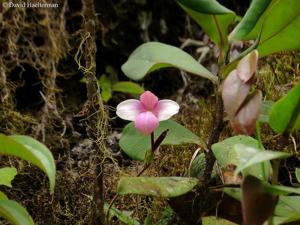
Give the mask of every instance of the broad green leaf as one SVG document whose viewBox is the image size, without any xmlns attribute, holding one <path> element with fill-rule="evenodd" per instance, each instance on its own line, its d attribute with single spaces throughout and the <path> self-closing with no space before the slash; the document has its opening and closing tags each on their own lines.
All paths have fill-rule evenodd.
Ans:
<svg viewBox="0 0 300 225">
<path fill-rule="evenodd" d="M 51 153 L 43 144 L 32 138 L 28 136 L 18 135 L 6 136 L 0 133 L 0 154 L 6 155 L 10 155 L 19 157 L 37 166 L 46 173 L 50 181 L 50 192 L 53 193 L 55 184 L 55 172 L 56 174 L 55 162 Z"/>
<path fill-rule="evenodd" d="M 276 216 L 285 217 L 289 217 L 297 215 L 300 215 L 300 196 L 280 196 L 278 204 L 275 209 L 275 214 Z"/>
<path fill-rule="evenodd" d="M 259 144 L 257 140 L 249 136 L 241 135 L 237 135 L 239 136 L 234 136 L 226 139 L 220 142 L 213 144 L 212 147 L 213 152 L 221 167 L 225 168 L 229 165 L 231 164 L 235 165 L 239 165 L 240 161 L 239 155 L 237 153 L 234 148 L 234 145 L 239 144 L 243 144 L 247 146 L 259 149 Z"/>
<path fill-rule="evenodd" d="M 111 97 L 112 96 L 112 92 L 111 88 L 112 85 L 110 80 L 106 75 L 102 75 L 99 80 L 98 82 L 101 90 L 101 94 L 103 101 L 107 102 Z"/>
<path fill-rule="evenodd" d="M 298 182 L 300 183 L 300 169 L 298 168 L 295 169 L 295 174 Z"/>
<path fill-rule="evenodd" d="M 281 133 L 287 130 L 289 131 L 298 130 L 300 129 L 300 82 L 298 82 L 295 87 L 290 90 L 287 95 L 278 100 L 272 107 L 269 119 L 269 123 L 272 129 L 278 133 Z"/>
<path fill-rule="evenodd" d="M 34 225 L 34 223 L 31 217 L 26 210 L 26 209 L 16 202 L 12 200 L 0 200 L 0 217 L 2 217 L 8 221 L 13 225 Z"/>
<path fill-rule="evenodd" d="M 259 144 L 257 140 L 251 137 L 242 135 L 231 137 L 224 140 L 213 145 L 212 144 L 212 149 L 215 156 L 218 162 L 223 169 L 230 165 L 234 165 L 238 166 L 244 163 L 244 160 L 251 158 L 254 153 L 257 151 L 262 151 L 259 146 Z M 261 179 L 266 180 L 268 177 L 268 173 L 270 166 L 270 162 L 266 162 L 261 165 L 254 165 L 250 167 L 243 171 L 244 174 L 251 174 L 260 178 Z M 244 148 L 237 151 L 235 145 L 237 144 L 243 144 L 243 145 L 251 148 L 248 148 L 255 151 L 255 152 L 251 151 L 244 151 Z"/>
<path fill-rule="evenodd" d="M 258 120 L 259 122 L 264 123 L 269 123 L 269 117 L 272 107 L 274 103 L 273 101 L 265 100 L 267 101 L 263 101 L 261 106 L 260 113 Z"/>
<path fill-rule="evenodd" d="M 4 195 L 4 193 L 0 191 L 0 200 L 7 200 L 8 199 L 6 195 L 5 193 Z"/>
<path fill-rule="evenodd" d="M 269 4 L 270 4 L 271 0 L 252 0 L 251 4 L 245 15 L 244 15 L 242 19 L 239 23 L 230 34 L 229 39 L 240 39 L 244 37 L 252 31 L 259 19 L 265 11 Z"/>
<path fill-rule="evenodd" d="M 126 62 L 122 66 L 122 70 L 125 74 L 125 75 L 134 80 L 138 80 L 141 79 L 149 73 L 162 68 L 171 67 L 175 67 L 190 73 L 206 78 L 210 80 L 214 83 L 218 83 L 218 78 L 195 60 L 193 57 L 182 50 L 173 46 L 157 42 L 148 42 L 140 46 L 131 54 Z"/>
<path fill-rule="evenodd" d="M 151 144 L 150 143 L 150 136 L 146 136 L 136 130 L 133 122 L 130 122 L 123 130 L 122 135 L 120 139 L 119 144 L 122 150 L 129 156 L 133 159 L 143 161 L 147 150 L 150 149 Z M 155 131 L 155 139 L 165 130 L 170 129 L 166 137 L 162 143 L 162 145 L 178 145 L 182 144 L 189 143 L 201 144 L 200 138 L 189 130 L 185 128 L 181 125 L 176 122 L 171 120 L 169 120 L 160 122 L 159 127 Z"/>
<path fill-rule="evenodd" d="M 199 180 L 195 178 L 177 177 L 122 177 L 119 182 L 117 190 L 118 194 L 122 195 L 133 194 L 144 195 L 158 197 L 170 198 L 179 196 L 184 194 L 192 190 L 199 182 Z"/>
<path fill-rule="evenodd" d="M 4 185 L 10 187 L 12 187 L 11 182 L 17 174 L 17 172 L 16 168 L 12 167 L 6 167 L 4 168 L 0 168 L 0 185 Z"/>
<path fill-rule="evenodd" d="M 126 211 L 121 211 L 113 207 L 111 207 L 109 211 L 109 219 L 111 220 L 114 216 L 118 218 L 120 221 L 127 225 L 140 225 L 140 224 L 136 219 L 131 217 L 131 214 L 133 213 Z M 104 211 L 107 212 L 109 206 L 106 202 L 104 205 Z"/>
<path fill-rule="evenodd" d="M 274 151 L 265 150 L 261 151 L 258 149 L 241 144 L 236 144 L 234 147 L 237 152 L 241 154 L 238 155 L 241 155 L 240 163 L 236 169 L 235 172 L 237 174 L 242 171 L 250 167 L 266 161 L 269 161 L 275 159 L 282 158 L 286 158 L 290 156 L 290 154 L 284 152 Z M 245 152 L 250 153 L 245 157 L 243 158 L 243 152 Z"/>
<path fill-rule="evenodd" d="M 202 220 L 202 224 L 205 225 L 236 225 L 236 223 L 233 223 L 229 221 L 224 219 L 211 216 L 209 217 L 203 217 Z"/>
<path fill-rule="evenodd" d="M 258 49 L 260 57 L 276 52 L 288 50 L 295 50 L 300 48 L 300 42 L 298 41 L 300 38 L 300 33 L 298 32 L 300 29 L 300 15 L 299 0 L 272 0 L 268 7 L 260 17 L 252 31 L 245 36 L 240 37 L 239 40 L 255 40 L 261 31 L 261 35 L 259 44 Z"/>
<path fill-rule="evenodd" d="M 208 35 L 214 43 L 215 43 L 222 49 L 224 57 L 228 47 L 227 32 L 228 34 L 228 27 L 233 21 L 235 17 L 235 13 L 232 11 L 226 8 L 214 0 L 176 0 L 182 8 L 197 22 Z"/>
<path fill-rule="evenodd" d="M 280 196 L 279 201 L 275 209 L 274 217 L 273 222 L 274 225 L 286 223 L 300 220 L 300 196 Z"/>
<path fill-rule="evenodd" d="M 125 93 L 134 94 L 142 94 L 144 92 L 144 88 L 142 87 L 138 84 L 133 82 L 127 81 L 120 81 L 122 82 L 118 82 L 113 85 L 112 88 L 113 91 L 117 91 Z"/>
</svg>

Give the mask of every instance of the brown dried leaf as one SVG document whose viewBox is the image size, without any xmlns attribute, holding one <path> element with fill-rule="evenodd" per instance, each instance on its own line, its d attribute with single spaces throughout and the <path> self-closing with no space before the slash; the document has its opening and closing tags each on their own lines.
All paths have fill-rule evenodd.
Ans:
<svg viewBox="0 0 300 225">
<path fill-rule="evenodd" d="M 246 134 L 250 135 L 254 133 L 256 122 L 257 119 L 259 115 L 262 102 L 262 95 L 261 91 L 256 91 L 255 93 L 248 97 L 243 104 L 233 120 L 232 119 L 231 124 L 235 132 L 242 134 Z"/>
<path fill-rule="evenodd" d="M 256 72 L 258 59 L 258 51 L 256 50 L 254 50 L 241 59 L 237 66 L 237 73 L 240 79 L 245 83 L 246 83 L 249 81 L 251 81 Z"/>
<path fill-rule="evenodd" d="M 223 84 L 222 91 L 222 95 L 225 111 L 227 112 L 229 119 L 233 119 L 241 106 L 245 100 L 249 92 L 250 86 L 246 84 L 239 78 L 237 74 L 237 70 L 233 70 L 227 77 L 224 82 Z"/>
</svg>

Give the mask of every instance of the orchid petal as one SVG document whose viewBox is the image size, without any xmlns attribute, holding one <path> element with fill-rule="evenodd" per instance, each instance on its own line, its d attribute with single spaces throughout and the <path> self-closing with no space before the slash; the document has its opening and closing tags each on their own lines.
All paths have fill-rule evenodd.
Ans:
<svg viewBox="0 0 300 225">
<path fill-rule="evenodd" d="M 140 97 L 140 100 L 142 104 L 146 110 L 152 111 L 158 103 L 158 97 L 153 94 L 152 92 L 148 91 L 144 92 Z"/>
<path fill-rule="evenodd" d="M 143 111 L 142 108 L 140 101 L 135 99 L 130 99 L 124 101 L 119 104 L 118 104 L 116 112 L 117 116 L 125 120 L 134 121 L 135 121 L 138 115 Z"/>
<path fill-rule="evenodd" d="M 179 106 L 175 101 L 169 100 L 160 100 L 158 104 L 158 117 L 159 121 L 167 120 L 168 119 L 174 115 L 178 113 L 180 107 Z"/>
<path fill-rule="evenodd" d="M 140 113 L 137 117 L 135 121 L 135 125 L 136 129 L 143 133 L 143 134 L 148 135 L 152 133 L 158 126 L 159 125 L 159 121 L 157 117 L 151 112 L 149 111 L 145 111 L 147 112 Z"/>
</svg>

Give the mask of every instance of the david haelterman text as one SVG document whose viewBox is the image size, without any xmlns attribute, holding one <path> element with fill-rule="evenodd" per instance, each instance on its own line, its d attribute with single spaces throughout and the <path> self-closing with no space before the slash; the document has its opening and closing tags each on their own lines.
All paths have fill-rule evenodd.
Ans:
<svg viewBox="0 0 300 225">
<path fill-rule="evenodd" d="M 10 2 L 3 2 L 2 5 L 5 8 L 58 8 L 59 6 L 59 4 L 57 3 L 50 3 L 34 2 L 36 3 L 30 2 L 14 2 L 8 1 Z"/>
</svg>

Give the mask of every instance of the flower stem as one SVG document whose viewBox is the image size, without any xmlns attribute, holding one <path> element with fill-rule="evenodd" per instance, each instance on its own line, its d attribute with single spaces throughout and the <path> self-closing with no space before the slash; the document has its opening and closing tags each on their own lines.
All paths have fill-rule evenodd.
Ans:
<svg viewBox="0 0 300 225">
<path fill-rule="evenodd" d="M 109 212 L 114 202 L 115 202 L 119 195 L 120 194 L 116 193 L 109 205 L 107 210 L 106 217 L 107 222 L 109 223 Z M 154 132 L 152 132 L 151 135 L 151 152 L 153 153 L 156 149 L 155 145 Z M 136 177 L 137 177 L 141 176 L 143 172 L 147 170 L 151 164 L 152 163 L 146 163 L 143 168 L 137 175 Z"/>
<path fill-rule="evenodd" d="M 151 149 L 153 153 L 156 149 L 154 149 L 155 143 L 154 136 L 154 132 L 152 132 L 151 135 Z"/>
</svg>

